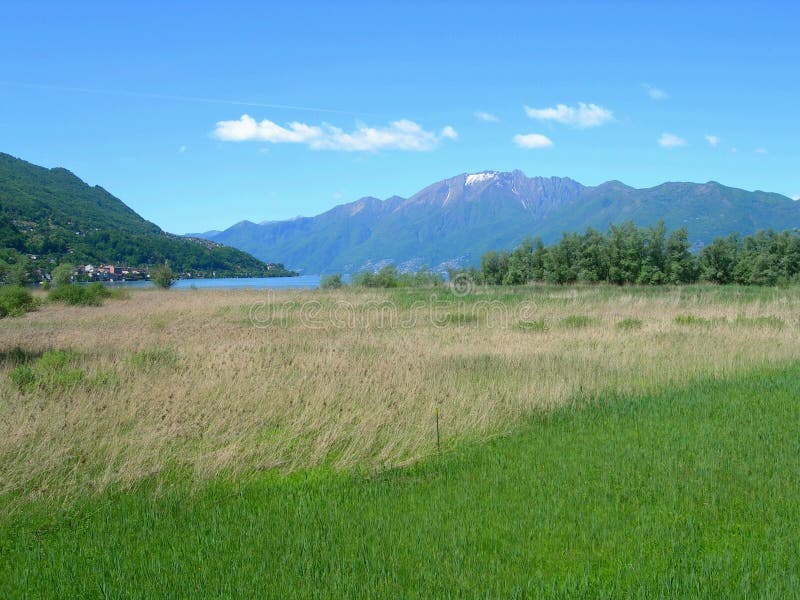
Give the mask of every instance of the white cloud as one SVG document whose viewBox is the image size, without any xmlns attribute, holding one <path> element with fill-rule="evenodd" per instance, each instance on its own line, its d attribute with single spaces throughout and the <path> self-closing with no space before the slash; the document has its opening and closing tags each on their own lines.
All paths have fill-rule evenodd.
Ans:
<svg viewBox="0 0 800 600">
<path fill-rule="evenodd" d="M 755 152 L 759 154 L 767 154 L 767 152 L 766 148 L 762 147 L 759 147 L 755 149 Z"/>
<path fill-rule="evenodd" d="M 305 144 L 316 150 L 375 151 L 385 149 L 420 151 L 433 150 L 442 139 L 457 139 L 457 133 L 450 125 L 443 128 L 440 135 L 425 130 L 415 122 L 403 119 L 389 123 L 386 127 L 378 128 L 369 127 L 362 123 L 357 123 L 354 131 L 348 132 L 327 123 L 318 126 L 297 122 L 290 122 L 284 127 L 266 119 L 259 122 L 245 114 L 239 120 L 221 121 L 217 123 L 213 134 L 218 140 L 235 142 L 256 141 L 275 143 L 294 143 Z"/>
<path fill-rule="evenodd" d="M 179 153 L 185 153 L 187 150 L 187 146 L 185 145 L 181 145 L 178 150 Z"/>
<path fill-rule="evenodd" d="M 705 139 L 710 146 L 715 147 L 719 144 L 720 140 L 719 136 L 709 134 L 705 136 Z"/>
<path fill-rule="evenodd" d="M 514 136 L 513 140 L 516 145 L 522 148 L 531 149 L 547 148 L 553 146 L 553 142 L 547 137 L 541 134 L 531 133 L 533 134 L 518 134 Z"/>
<path fill-rule="evenodd" d="M 663 133 L 658 140 L 659 145 L 665 148 L 672 148 L 686 146 L 686 141 L 682 138 L 676 135 L 669 133 Z"/>
<path fill-rule="evenodd" d="M 800 195 L 794 195 L 793 197 L 792 195 L 792 200 L 796 201 L 800 201 Z"/>
<path fill-rule="evenodd" d="M 448 125 L 443 128 L 440 134 L 442 138 L 454 140 L 458 139 L 458 134 L 454 128 Z"/>
<path fill-rule="evenodd" d="M 613 119 L 613 112 L 596 104 L 587 104 L 580 102 L 577 107 L 571 107 L 564 104 L 559 104 L 555 107 L 538 109 L 525 106 L 525 111 L 528 117 L 535 119 L 554 121 L 571 126 L 581 128 L 586 128 L 599 126 Z"/>
<path fill-rule="evenodd" d="M 643 84 L 643 87 L 650 98 L 657 101 L 664 100 L 668 98 L 668 94 L 663 90 L 655 87 L 648 84 Z"/>
<path fill-rule="evenodd" d="M 487 112 L 481 111 L 477 111 L 473 114 L 478 120 L 486 122 L 497 122 L 500 120 L 497 116 Z"/>
</svg>

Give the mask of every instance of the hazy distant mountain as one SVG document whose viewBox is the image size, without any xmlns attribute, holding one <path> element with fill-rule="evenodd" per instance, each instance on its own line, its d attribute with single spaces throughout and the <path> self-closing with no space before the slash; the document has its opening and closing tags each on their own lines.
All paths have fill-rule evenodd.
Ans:
<svg viewBox="0 0 800 600">
<path fill-rule="evenodd" d="M 686 225 L 692 242 L 699 246 L 734 231 L 744 234 L 767 228 L 783 229 L 800 226 L 800 204 L 780 194 L 739 190 L 716 183 L 666 183 L 652 188 L 636 189 L 614 180 L 592 188 L 567 178 L 526 177 L 521 171 L 462 174 L 433 184 L 407 199 L 395 196 L 385 200 L 369 197 L 339 206 L 315 217 L 257 224 L 245 220 L 224 231 L 198 235 L 239 248 L 260 258 L 279 255 L 288 267 L 311 273 L 361 270 L 392 262 L 403 268 L 415 268 L 424 264 L 433 268 L 454 264 L 474 264 L 487 249 L 513 249 L 525 236 L 541 236 L 546 243 L 557 240 L 563 232 L 581 231 L 589 226 L 605 230 L 609 224 L 631 220 L 643 227 L 663 219 L 670 230 Z"/>
</svg>

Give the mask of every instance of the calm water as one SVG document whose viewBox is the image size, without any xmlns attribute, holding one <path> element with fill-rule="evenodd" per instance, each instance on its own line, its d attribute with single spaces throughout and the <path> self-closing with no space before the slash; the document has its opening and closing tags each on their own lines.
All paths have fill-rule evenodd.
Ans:
<svg viewBox="0 0 800 600">
<path fill-rule="evenodd" d="M 289 289 L 296 288 L 311 289 L 319 287 L 321 277 L 317 275 L 307 275 L 295 277 L 253 278 L 232 278 L 198 279 L 178 280 L 172 289 L 189 289 L 193 286 L 197 288 L 212 288 L 235 289 L 243 288 L 260 289 Z M 135 282 L 114 282 L 107 285 L 114 287 L 151 287 L 155 285 L 148 281 L 137 281 Z"/>
</svg>

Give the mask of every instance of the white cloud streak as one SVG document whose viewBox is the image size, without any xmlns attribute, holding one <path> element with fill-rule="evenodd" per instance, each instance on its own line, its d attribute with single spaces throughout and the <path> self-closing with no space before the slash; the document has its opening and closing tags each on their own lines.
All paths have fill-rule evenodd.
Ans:
<svg viewBox="0 0 800 600">
<path fill-rule="evenodd" d="M 533 119 L 553 121 L 578 128 L 587 128 L 599 126 L 613 120 L 613 112 L 596 104 L 588 104 L 580 102 L 577 107 L 570 107 L 562 103 L 550 108 L 532 108 L 528 106 L 524 106 L 527 116 Z"/>
<path fill-rule="evenodd" d="M 428 151 L 433 149 L 444 139 L 457 139 L 458 133 L 450 126 L 444 127 L 439 134 L 425 130 L 415 122 L 403 119 L 391 122 L 386 127 L 378 128 L 369 127 L 362 123 L 357 123 L 355 130 L 348 132 L 327 123 L 318 126 L 297 122 L 290 122 L 284 127 L 266 119 L 259 122 L 245 114 L 237 120 L 219 121 L 212 135 L 222 141 L 238 142 L 255 141 L 274 143 L 286 143 L 303 144 L 314 150 L 368 151 L 389 150 Z"/>
<path fill-rule="evenodd" d="M 662 147 L 667 148 L 671 148 L 682 147 L 687 145 L 686 141 L 682 138 L 674 134 L 670 133 L 663 133 L 658 140 L 658 144 Z"/>
<path fill-rule="evenodd" d="M 538 149 L 551 147 L 554 145 L 551 139 L 541 134 L 534 133 L 530 134 L 518 134 L 514 136 L 513 140 L 515 144 L 521 148 L 530 149 Z"/>
<path fill-rule="evenodd" d="M 245 100 L 175 95 L 126 90 L 90 88 L 51 85 L 11 81 L 0 81 L 0 86 L 89 94 L 98 95 L 111 95 L 161 100 L 194 102 L 218 104 L 288 110 L 359 116 L 380 116 L 373 113 L 359 112 L 329 108 L 260 102 Z"/>
<path fill-rule="evenodd" d="M 655 87 L 648 84 L 642 84 L 645 91 L 650 98 L 657 101 L 665 100 L 669 97 L 667 93 L 663 90 Z"/>
<path fill-rule="evenodd" d="M 705 135 L 705 139 L 710 146 L 715 147 L 719 144 L 721 140 L 718 136 L 708 134 L 710 135 Z"/>
<path fill-rule="evenodd" d="M 476 111 L 474 114 L 475 118 L 481 121 L 488 122 L 497 122 L 500 120 L 497 116 L 487 112 L 481 111 Z"/>
<path fill-rule="evenodd" d="M 767 149 L 763 147 L 759 147 L 755 149 L 755 152 L 758 154 L 767 154 Z"/>
</svg>

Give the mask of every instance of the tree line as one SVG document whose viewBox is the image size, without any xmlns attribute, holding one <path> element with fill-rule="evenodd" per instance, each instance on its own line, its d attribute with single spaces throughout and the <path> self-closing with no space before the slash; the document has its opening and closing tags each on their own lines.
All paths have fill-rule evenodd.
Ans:
<svg viewBox="0 0 800 600">
<path fill-rule="evenodd" d="M 479 268 L 449 271 L 449 278 L 465 277 L 477 283 L 495 285 L 517 285 L 533 282 L 564 284 L 580 282 L 595 283 L 658 285 L 693 283 L 703 281 L 721 284 L 764 285 L 788 284 L 800 281 L 800 236 L 797 230 L 777 232 L 770 230 L 743 237 L 735 233 L 716 239 L 697 253 L 691 253 L 687 230 L 683 227 L 668 234 L 664 223 L 644 228 L 630 222 L 610 226 L 606 233 L 590 228 L 583 233 L 565 233 L 557 243 L 547 246 L 539 238 L 527 239 L 511 252 L 489 251 L 482 256 Z"/>
</svg>

